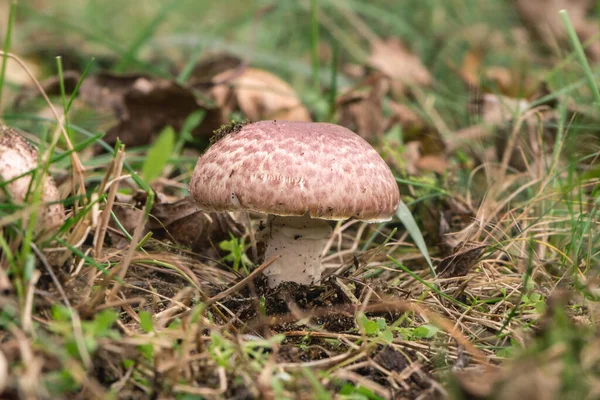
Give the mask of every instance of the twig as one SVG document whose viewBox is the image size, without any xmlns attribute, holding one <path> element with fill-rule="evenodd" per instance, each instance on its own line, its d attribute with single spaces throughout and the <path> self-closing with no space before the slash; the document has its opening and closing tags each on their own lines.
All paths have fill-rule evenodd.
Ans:
<svg viewBox="0 0 600 400">
<path fill-rule="evenodd" d="M 99 225 L 97 228 L 94 243 L 95 244 L 94 251 L 96 259 L 100 256 L 109 222 L 110 216 L 119 186 L 118 183 L 110 185 L 109 193 L 103 210 L 101 216 Z M 119 179 L 122 171 L 124 154 L 123 148 L 120 148 L 117 152 L 116 156 L 113 162 L 114 170 L 113 179 Z"/>
<path fill-rule="evenodd" d="M 22 319 L 22 326 L 24 331 L 28 333 L 32 331 L 33 327 L 32 322 L 33 300 L 34 298 L 35 286 L 41 274 L 40 274 L 39 270 L 34 270 L 32 274 L 31 278 L 28 283 L 28 289 L 27 287 L 26 297 Z"/>
<path fill-rule="evenodd" d="M 237 291 L 249 283 L 260 273 L 269 266 L 281 256 L 277 255 L 268 260 L 258 267 L 250 274 L 234 285 L 228 289 L 208 299 L 205 304 L 207 305 L 211 305 Z"/>
<path fill-rule="evenodd" d="M 370 305 L 364 308 L 364 313 L 373 312 L 381 312 L 404 311 L 414 312 L 426 317 L 432 322 L 444 330 L 461 345 L 470 352 L 479 363 L 489 368 L 493 367 L 486 359 L 485 354 L 472 344 L 469 340 L 456 326 L 440 315 L 424 307 L 409 301 L 399 300 L 384 302 Z M 266 324 L 271 326 L 283 323 L 296 321 L 300 319 L 312 318 L 326 315 L 330 315 L 334 312 L 345 312 L 355 314 L 358 310 L 358 306 L 347 305 L 335 307 L 323 307 L 312 309 L 304 315 L 296 315 L 276 316 L 269 318 L 265 321 L 263 317 L 257 318 L 254 324 L 250 323 L 247 325 L 252 326 L 256 324 Z"/>
<path fill-rule="evenodd" d="M 31 246 L 34 252 L 42 263 L 50 276 L 57 290 L 61 296 L 65 305 L 69 308 L 72 308 L 67 295 L 52 268 L 49 264 L 46 258 L 33 242 Z"/>
</svg>

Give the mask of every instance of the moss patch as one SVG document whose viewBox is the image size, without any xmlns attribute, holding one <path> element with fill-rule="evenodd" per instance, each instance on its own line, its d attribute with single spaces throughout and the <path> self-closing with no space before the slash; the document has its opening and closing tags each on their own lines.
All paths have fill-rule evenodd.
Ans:
<svg viewBox="0 0 600 400">
<path fill-rule="evenodd" d="M 223 125 L 215 131 L 210 139 L 210 144 L 211 146 L 226 136 L 230 134 L 238 132 L 241 128 L 250 123 L 247 119 L 242 121 L 233 121 L 228 124 Z"/>
</svg>

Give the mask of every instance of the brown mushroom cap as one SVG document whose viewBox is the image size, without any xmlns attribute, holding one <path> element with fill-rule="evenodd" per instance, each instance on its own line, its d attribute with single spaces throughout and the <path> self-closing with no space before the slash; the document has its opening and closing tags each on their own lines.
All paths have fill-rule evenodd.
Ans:
<svg viewBox="0 0 600 400">
<path fill-rule="evenodd" d="M 18 133 L 14 130 L 0 123 L 0 182 L 11 181 L 5 187 L 13 201 L 17 203 L 25 202 L 30 188 L 32 175 L 22 175 L 33 170 L 38 167 L 38 151 Z M 61 227 L 65 219 L 65 210 L 62 204 L 58 203 L 61 199 L 57 187 L 50 176 L 46 176 L 43 183 L 41 200 L 45 203 L 56 203 L 40 207 L 36 229 L 36 233 L 50 233 Z M 4 192 L 0 189 L 0 202 L 4 201 Z"/>
<path fill-rule="evenodd" d="M 334 124 L 284 121 L 261 121 L 246 125 L 217 141 L 201 156 L 195 168 L 190 185 L 191 196 L 203 209 L 213 211 L 249 210 L 262 213 L 289 216 L 300 216 L 308 213 L 313 218 L 340 220 L 352 218 L 373 222 L 389 220 L 394 214 L 399 204 L 399 190 L 392 172 L 376 150 L 362 138 L 348 129 Z"/>
</svg>

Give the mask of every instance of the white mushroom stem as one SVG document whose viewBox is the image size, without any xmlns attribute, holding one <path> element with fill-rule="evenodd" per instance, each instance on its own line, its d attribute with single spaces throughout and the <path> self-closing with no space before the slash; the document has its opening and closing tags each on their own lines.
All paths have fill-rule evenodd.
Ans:
<svg viewBox="0 0 600 400">
<path fill-rule="evenodd" d="M 283 282 L 295 282 L 301 284 L 308 285 L 319 282 L 323 268 L 322 263 L 322 252 L 332 232 L 331 226 L 325 220 L 313 219 L 307 214 L 301 217 L 285 217 L 269 215 L 266 228 L 259 233 L 260 239 L 265 245 L 265 259 L 269 259 L 274 256 L 281 256 L 263 272 L 268 277 L 269 287 L 274 287 Z"/>
</svg>

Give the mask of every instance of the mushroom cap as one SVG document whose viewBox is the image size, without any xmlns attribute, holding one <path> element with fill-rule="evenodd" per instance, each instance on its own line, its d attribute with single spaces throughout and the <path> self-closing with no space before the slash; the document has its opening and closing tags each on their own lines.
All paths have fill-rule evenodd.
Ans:
<svg viewBox="0 0 600 400">
<path fill-rule="evenodd" d="M 11 181 L 5 187 L 11 198 L 16 203 L 22 203 L 26 201 L 30 188 L 32 175 L 22 175 L 33 170 L 38 167 L 38 151 L 16 131 L 0 123 L 0 182 Z M 64 205 L 58 203 L 61 199 L 57 187 L 50 176 L 45 176 L 42 189 L 42 202 L 47 203 L 53 203 L 40 207 L 36 228 L 36 233 L 50 233 L 56 230 L 64 223 L 65 217 Z M 0 189 L 0 203 L 4 200 L 4 191 Z"/>
<path fill-rule="evenodd" d="M 340 220 L 351 218 L 374 222 L 390 220 L 399 205 L 399 190 L 391 170 L 374 148 L 358 135 L 343 127 L 333 124 L 277 120 L 250 123 L 218 140 L 198 160 L 190 184 L 190 194 L 202 209 L 213 211 L 225 211 L 244 210 L 286 216 L 301 216 L 307 213 L 313 218 Z"/>
</svg>

